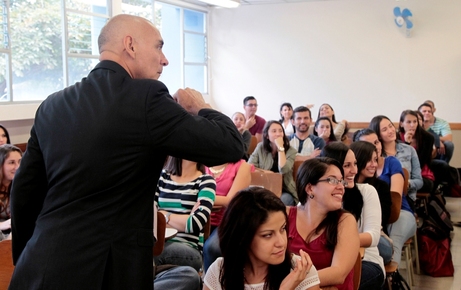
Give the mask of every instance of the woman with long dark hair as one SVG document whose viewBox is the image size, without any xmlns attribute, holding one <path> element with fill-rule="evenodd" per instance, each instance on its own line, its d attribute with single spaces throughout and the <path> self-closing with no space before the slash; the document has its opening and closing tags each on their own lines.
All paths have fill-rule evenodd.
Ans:
<svg viewBox="0 0 461 290">
<path fill-rule="evenodd" d="M 9 134 L 7 130 L 4 126 L 0 124 L 0 145 L 9 144 L 11 144 L 10 138 Z"/>
<path fill-rule="evenodd" d="M 302 250 L 307 252 L 318 270 L 321 287 L 334 286 L 340 290 L 345 289 L 353 289 L 353 268 L 359 252 L 359 238 L 356 221 L 353 216 L 342 209 L 342 201 L 344 193 L 344 188 L 347 183 L 343 178 L 343 169 L 339 162 L 331 158 L 320 157 L 307 160 L 302 163 L 298 170 L 296 183 L 300 202 L 298 206 L 288 207 L 288 226 L 289 250 L 295 253 Z"/>
<path fill-rule="evenodd" d="M 320 117 L 315 122 L 313 134 L 322 138 L 325 142 L 325 144 L 329 144 L 331 142 L 337 141 L 337 140 L 334 134 L 333 125 L 332 121 L 327 117 Z"/>
<path fill-rule="evenodd" d="M 22 151 L 17 147 L 10 144 L 5 144 L 0 146 L 0 241 L 8 237 L 11 230 L 10 196 L 12 181 L 17 170 L 19 168 L 22 157 Z"/>
<path fill-rule="evenodd" d="M 293 115 L 293 108 L 291 104 L 291 103 L 284 102 L 280 107 L 280 115 L 281 117 L 279 121 L 282 125 L 286 135 L 290 136 L 295 133 L 294 132 L 294 127 L 292 123 Z"/>
<path fill-rule="evenodd" d="M 401 113 L 400 117 L 398 137 L 397 138 L 416 149 L 421 170 L 421 174 L 423 181 L 423 186 L 418 190 L 422 192 L 433 192 L 435 177 L 429 166 L 431 164 L 434 146 L 434 137 L 429 133 L 419 126 L 417 111 L 410 110 L 406 110 Z"/>
<path fill-rule="evenodd" d="M 349 129 L 348 123 L 345 119 L 339 122 L 336 121 L 335 113 L 331 105 L 325 103 L 320 106 L 317 119 L 321 117 L 328 117 L 331 121 L 333 126 L 334 134 L 337 140 L 338 141 L 342 141 L 344 140 Z"/>
<path fill-rule="evenodd" d="M 252 164 L 256 167 L 264 170 L 283 174 L 283 190 L 281 200 L 287 205 L 294 205 L 298 200 L 296 189 L 293 177 L 293 167 L 295 159 L 297 153 L 296 149 L 292 148 L 280 122 L 273 120 L 269 120 L 265 125 L 263 131 L 263 141 L 259 143 L 250 157 L 248 163 Z"/>
<path fill-rule="evenodd" d="M 218 231 L 222 256 L 211 265 L 206 274 L 204 281 L 204 290 L 252 290 L 319 289 L 319 280 L 317 272 L 307 252 L 301 251 L 299 256 L 290 254 L 287 250 L 287 234 L 286 229 L 287 219 L 286 208 L 279 198 L 265 188 L 249 188 L 239 192 L 230 202 Z"/>
<path fill-rule="evenodd" d="M 362 269 L 359 289 L 380 289 L 383 284 L 385 275 L 384 263 L 377 247 L 380 239 L 381 227 L 381 207 L 378 195 L 376 189 L 368 184 L 356 182 L 358 173 L 363 169 L 363 165 L 358 171 L 356 157 L 353 150 L 341 142 L 333 142 L 323 148 L 321 156 L 335 159 L 342 165 L 344 172 L 344 177 L 347 182 L 343 199 L 343 208 L 353 214 L 357 221 L 357 225 L 359 234 L 360 246 L 365 248 L 365 252 L 362 261 Z M 366 163 L 374 156 L 361 156 L 360 161 L 367 159 Z"/>
<path fill-rule="evenodd" d="M 210 215 L 215 199 L 216 184 L 213 177 L 205 173 L 204 166 L 199 163 L 170 156 L 162 173 L 159 179 L 154 199 L 154 206 L 158 206 L 158 212 L 164 214 L 166 221 L 168 227 L 175 228 L 178 232 L 175 237 L 166 241 L 164 251 L 158 256 L 154 257 L 155 264 L 160 265 L 169 264 L 185 266 L 190 266 L 199 271 L 202 267 L 202 252 L 204 237 L 204 229 Z"/>
</svg>

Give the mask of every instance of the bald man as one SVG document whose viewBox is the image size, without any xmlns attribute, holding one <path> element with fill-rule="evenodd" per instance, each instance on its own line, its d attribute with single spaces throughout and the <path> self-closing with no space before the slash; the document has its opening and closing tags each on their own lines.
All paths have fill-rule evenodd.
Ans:
<svg viewBox="0 0 461 290">
<path fill-rule="evenodd" d="M 119 15 L 110 19 L 101 32 L 98 42 L 100 50 L 100 62 L 81 82 L 49 96 L 38 108 L 25 155 L 14 180 L 11 195 L 13 259 L 16 266 L 9 289 L 152 289 L 153 199 L 158 178 L 167 154 L 213 166 L 239 160 L 244 153 L 242 138 L 231 120 L 205 103 L 200 93 L 190 89 L 180 90 L 172 98 L 164 84 L 157 81 L 168 61 L 162 51 L 163 41 L 159 32 L 151 22 L 139 17 Z"/>
</svg>

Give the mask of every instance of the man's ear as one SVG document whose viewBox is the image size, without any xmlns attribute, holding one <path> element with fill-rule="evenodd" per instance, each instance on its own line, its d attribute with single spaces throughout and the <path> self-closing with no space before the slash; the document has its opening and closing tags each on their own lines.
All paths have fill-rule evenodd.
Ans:
<svg viewBox="0 0 461 290">
<path fill-rule="evenodd" d="M 136 54 L 135 56 L 134 40 L 132 36 L 128 35 L 124 37 L 123 41 L 123 45 L 126 52 L 133 58 L 135 58 Z"/>
</svg>

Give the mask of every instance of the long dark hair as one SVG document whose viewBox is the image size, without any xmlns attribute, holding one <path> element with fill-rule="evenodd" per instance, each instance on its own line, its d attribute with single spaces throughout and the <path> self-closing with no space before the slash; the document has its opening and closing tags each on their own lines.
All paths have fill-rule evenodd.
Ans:
<svg viewBox="0 0 461 290">
<path fill-rule="evenodd" d="M 22 151 L 17 147 L 13 145 L 9 144 L 5 144 L 0 146 L 0 213 L 6 211 L 7 211 L 10 200 L 10 196 L 11 188 L 12 183 L 10 183 L 8 187 L 4 189 L 3 182 L 4 175 L 3 170 L 3 166 L 5 162 L 5 161 L 9 156 L 11 152 L 18 152 L 22 157 Z M 5 200 L 4 202 L 1 200 Z"/>
<path fill-rule="evenodd" d="M 326 105 L 330 107 L 330 109 L 334 112 L 334 110 L 330 104 L 326 103 L 322 104 L 319 108 L 317 120 L 318 119 L 320 118 L 320 111 L 322 107 L 322 106 Z M 346 126 L 344 131 L 342 135 L 342 137 L 346 135 L 348 133 L 349 129 L 349 128 L 350 127 Z M 333 113 L 331 118 L 332 122 L 337 123 L 335 124 L 339 123 L 336 121 L 335 114 Z M 341 140 L 336 140 L 339 141 Z"/>
<path fill-rule="evenodd" d="M 318 136 L 317 128 L 320 122 L 320 121 L 325 120 L 329 122 L 330 126 L 330 135 L 328 139 L 330 143 L 331 142 L 337 141 L 336 137 L 334 134 L 333 125 L 331 121 L 328 117 L 321 117 L 317 119 L 314 126 L 313 134 L 316 136 Z"/>
<path fill-rule="evenodd" d="M 319 157 L 304 161 L 298 169 L 296 182 L 297 192 L 300 203 L 304 206 L 308 200 L 308 195 L 305 189 L 308 184 L 315 185 L 317 184 L 319 179 L 325 174 L 330 165 L 335 166 L 339 169 L 342 175 L 345 175 L 342 167 L 336 159 L 324 157 Z M 337 233 L 340 215 L 345 211 L 339 209 L 328 213 L 326 217 L 308 237 L 318 233 L 323 229 L 325 229 L 326 241 L 326 248 L 333 251 L 337 243 Z"/>
<path fill-rule="evenodd" d="M 346 187 L 345 192 L 343 198 L 343 208 L 353 214 L 357 221 L 360 218 L 363 206 L 363 197 L 354 181 L 354 187 L 350 188 Z M 337 142 L 330 143 L 323 148 L 321 152 L 320 156 L 324 157 L 328 157 L 332 158 L 336 160 L 342 165 L 344 164 L 345 158 L 349 150 L 350 150 L 348 146 L 341 142 Z"/>
<path fill-rule="evenodd" d="M 355 177 L 355 182 L 358 182 L 359 177 L 362 170 L 366 168 L 367 163 L 373 158 L 373 153 L 377 151 L 376 147 L 371 143 L 364 141 L 357 141 L 350 144 L 350 148 L 354 153 L 356 157 L 357 163 L 357 173 Z M 373 185 L 376 178 L 376 173 L 371 177 L 366 177 L 363 183 L 368 183 Z"/>
<path fill-rule="evenodd" d="M 411 115 L 415 117 L 417 122 L 417 126 L 415 132 L 414 137 L 416 141 L 416 150 L 420 164 L 422 169 L 425 165 L 430 165 L 432 158 L 432 151 L 434 143 L 434 138 L 431 134 L 427 132 L 419 125 L 418 116 L 417 112 L 412 110 L 405 110 L 400 114 L 399 133 L 401 133 L 406 133 L 401 123 L 403 123 L 407 115 Z M 401 140 L 400 135 L 399 134 L 397 139 Z"/>
<path fill-rule="evenodd" d="M 233 290 L 243 290 L 245 281 L 243 272 L 245 265 L 250 262 L 248 253 L 257 230 L 262 224 L 266 222 L 270 213 L 280 212 L 284 214 L 285 221 L 287 221 L 286 207 L 280 199 L 268 189 L 254 187 L 239 191 L 234 198 L 230 201 L 218 230 L 219 241 L 223 260 L 223 265 L 221 270 L 219 279 L 222 289 Z M 264 289 L 273 290 L 279 289 L 281 283 L 286 276 L 290 273 L 291 267 L 291 257 L 288 251 L 286 251 L 284 261 L 278 265 L 268 265 L 268 271 L 265 282 Z"/>
<path fill-rule="evenodd" d="M 385 147 L 381 136 L 380 124 L 383 119 L 386 119 L 393 124 L 393 122 L 387 117 L 383 115 L 380 115 L 373 117 L 369 124 L 369 128 L 373 130 L 376 134 L 378 138 L 382 145 L 382 150 L 381 155 L 386 158 L 387 154 L 385 151 Z M 397 131 L 396 129 L 396 133 L 397 135 Z"/>
<path fill-rule="evenodd" d="M 264 149 L 268 152 L 272 152 L 271 142 L 270 142 L 268 133 L 269 129 L 272 124 L 277 124 L 282 128 L 283 132 L 283 146 L 285 150 L 286 153 L 290 147 L 290 144 L 282 125 L 279 121 L 273 120 L 269 120 L 271 121 L 267 121 L 263 129 L 263 145 Z"/>
<path fill-rule="evenodd" d="M 293 112 L 293 108 L 291 104 L 291 103 L 286 102 L 281 104 L 279 112 L 280 112 L 280 117 L 281 117 L 279 121 L 281 123 L 283 123 L 284 119 L 284 118 L 281 112 L 284 106 L 286 106 L 292 110 Z M 294 113 L 293 114 L 290 119 L 293 119 Z"/>
<path fill-rule="evenodd" d="M 164 170 L 171 175 L 182 176 L 182 163 L 183 159 L 171 156 L 169 156 L 164 167 Z M 196 165 L 196 169 L 201 172 L 205 174 L 205 168 L 203 164 L 197 162 Z"/>
<path fill-rule="evenodd" d="M 0 123 L 0 128 L 4 130 L 2 131 L 4 131 L 6 136 L 7 142 L 6 144 L 11 144 L 9 133 L 7 129 L 2 125 Z"/>
</svg>

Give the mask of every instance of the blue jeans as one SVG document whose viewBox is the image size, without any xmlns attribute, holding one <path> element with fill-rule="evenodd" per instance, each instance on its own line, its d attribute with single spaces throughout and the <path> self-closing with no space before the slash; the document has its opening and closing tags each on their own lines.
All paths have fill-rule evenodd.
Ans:
<svg viewBox="0 0 461 290">
<path fill-rule="evenodd" d="M 392 260 L 400 264 L 402 248 L 404 244 L 407 240 L 415 235 L 416 231 L 416 221 L 414 215 L 410 212 L 405 210 L 401 210 L 399 218 L 396 222 L 388 226 L 389 237 L 392 239 L 393 243 L 394 254 L 393 255 Z"/>
<path fill-rule="evenodd" d="M 382 236 L 381 236 L 378 244 L 377 247 L 379 251 L 380 256 L 383 258 L 383 261 L 385 265 L 389 263 L 392 259 L 393 249 L 392 243 L 386 238 Z"/>
<path fill-rule="evenodd" d="M 160 273 L 154 278 L 153 288 L 157 290 L 199 290 L 200 288 L 201 281 L 197 271 L 191 267 L 185 266 L 179 266 L 167 270 Z"/>
<path fill-rule="evenodd" d="M 185 244 L 177 242 L 166 242 L 163 252 L 158 256 L 154 257 L 154 261 L 156 265 L 164 265 L 169 264 L 183 266 L 189 266 L 193 268 L 198 272 L 202 266 L 202 257 L 201 252 Z"/>
<path fill-rule="evenodd" d="M 221 252 L 219 244 L 218 229 L 217 227 L 216 227 L 205 242 L 203 251 L 204 267 L 205 273 L 213 262 L 219 257 L 221 256 Z"/>
<path fill-rule="evenodd" d="M 281 201 L 287 206 L 294 206 L 295 204 L 294 198 L 293 197 L 290 193 L 284 192 L 283 192 L 281 196 Z"/>
<path fill-rule="evenodd" d="M 443 141 L 443 143 L 445 146 L 445 154 L 443 155 L 438 154 L 436 157 L 436 159 L 438 159 L 446 161 L 448 164 L 452 158 L 454 150 L 454 146 L 453 142 L 449 141 Z"/>
<path fill-rule="evenodd" d="M 362 261 L 362 266 L 360 283 L 359 290 L 365 290 L 369 289 L 372 290 L 379 289 L 383 286 L 384 280 L 384 274 L 383 270 L 378 264 L 368 261 Z"/>
</svg>

